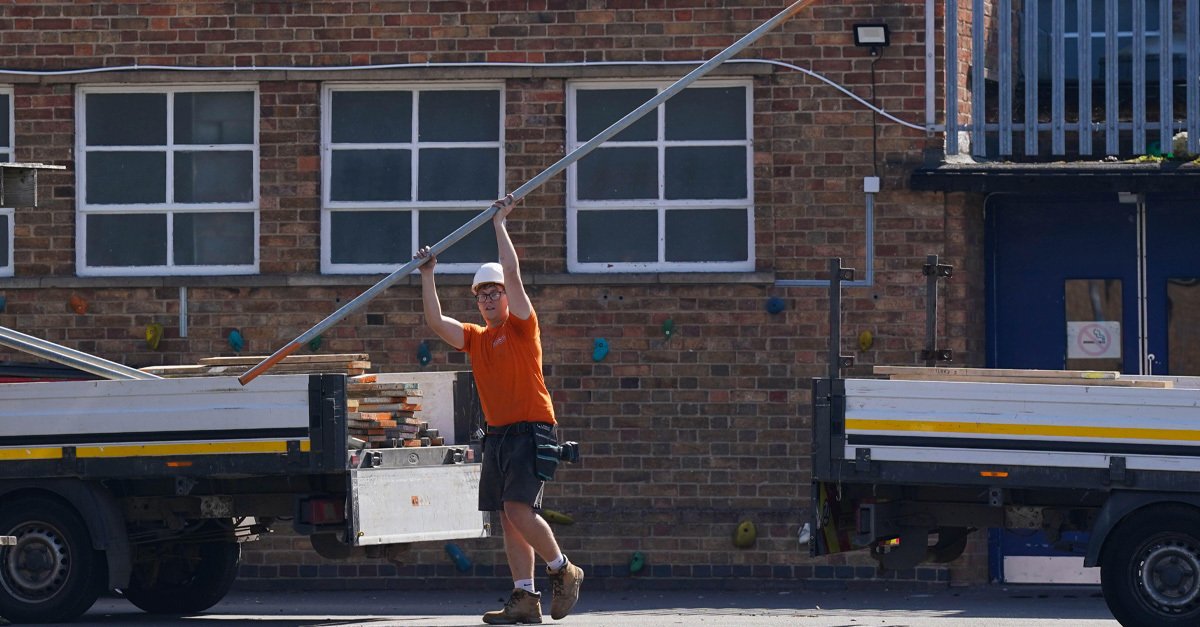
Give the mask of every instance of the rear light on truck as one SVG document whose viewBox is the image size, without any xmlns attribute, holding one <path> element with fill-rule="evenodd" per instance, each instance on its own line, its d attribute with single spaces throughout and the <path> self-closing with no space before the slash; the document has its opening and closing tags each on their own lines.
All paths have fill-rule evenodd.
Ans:
<svg viewBox="0 0 1200 627">
<path fill-rule="evenodd" d="M 302 505 L 300 514 L 302 523 L 312 525 L 340 524 L 345 522 L 345 499 L 321 498 L 305 500 Z"/>
<path fill-rule="evenodd" d="M 1006 471 L 980 471 L 980 476 L 987 478 L 1007 478 L 1010 474 Z"/>
</svg>

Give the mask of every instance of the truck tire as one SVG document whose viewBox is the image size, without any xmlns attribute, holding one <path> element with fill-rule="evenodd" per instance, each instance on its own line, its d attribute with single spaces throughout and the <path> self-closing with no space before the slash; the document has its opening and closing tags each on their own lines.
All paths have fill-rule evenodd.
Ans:
<svg viewBox="0 0 1200 627">
<path fill-rule="evenodd" d="M 1124 627 L 1162 627 L 1200 624 L 1200 510 L 1182 505 L 1160 505 L 1136 512 L 1118 525 L 1105 542 L 1101 562 L 1101 580 L 1104 597 L 1114 616 Z"/>
<path fill-rule="evenodd" d="M 166 615 L 187 615 L 200 613 L 218 603 L 228 592 L 235 580 L 240 559 L 240 546 L 234 539 L 209 542 L 175 542 L 159 545 L 155 557 L 137 560 L 129 586 L 122 591 L 132 604 L 148 613 Z"/>
<path fill-rule="evenodd" d="M 57 500 L 39 497 L 29 497 L 9 502 L 0 508 L 0 535 L 16 536 L 16 546 L 0 547 L 0 615 L 13 622 L 64 622 L 73 620 L 87 611 L 107 586 L 107 567 L 104 554 L 94 549 L 86 524 L 73 508 Z"/>
</svg>

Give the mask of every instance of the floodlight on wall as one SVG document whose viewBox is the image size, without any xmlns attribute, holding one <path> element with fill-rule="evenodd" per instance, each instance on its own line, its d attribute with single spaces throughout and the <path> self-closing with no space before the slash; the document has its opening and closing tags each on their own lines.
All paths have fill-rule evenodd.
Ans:
<svg viewBox="0 0 1200 627">
<path fill-rule="evenodd" d="M 854 40 L 855 45 L 857 46 L 870 48 L 870 54 L 875 57 L 880 53 L 880 49 L 890 45 L 890 33 L 888 27 L 885 23 L 874 23 L 872 24 L 857 24 L 853 26 Z"/>
</svg>

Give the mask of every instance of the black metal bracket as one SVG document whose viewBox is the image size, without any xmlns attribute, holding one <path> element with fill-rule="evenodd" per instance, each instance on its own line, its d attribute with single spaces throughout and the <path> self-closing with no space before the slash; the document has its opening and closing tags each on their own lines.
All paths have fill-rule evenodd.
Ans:
<svg viewBox="0 0 1200 627">
<path fill-rule="evenodd" d="M 855 471 L 859 473 L 866 473 L 871 471 L 871 448 L 855 448 Z"/>
<path fill-rule="evenodd" d="M 920 359 L 925 361 L 926 366 L 933 366 L 940 362 L 953 362 L 953 350 L 938 348 L 936 335 L 937 311 L 937 287 L 939 279 L 953 277 L 953 267 L 946 264 L 938 264 L 938 255 L 928 255 L 926 261 L 922 268 L 922 272 L 926 279 L 926 346 L 920 353 Z"/>
<path fill-rule="evenodd" d="M 1126 463 L 1126 458 L 1123 456 L 1111 456 L 1109 459 L 1109 473 L 1107 479 L 1108 485 L 1117 484 L 1125 484 L 1128 479 L 1128 475 Z"/>
<path fill-rule="evenodd" d="M 845 268 L 841 266 L 841 258 L 831 258 L 829 262 L 830 276 L 829 288 L 830 312 L 830 321 L 828 375 L 830 380 L 841 379 L 841 369 L 854 365 L 854 356 L 840 354 L 841 330 L 841 282 L 853 280 L 855 272 L 854 268 Z"/>
</svg>

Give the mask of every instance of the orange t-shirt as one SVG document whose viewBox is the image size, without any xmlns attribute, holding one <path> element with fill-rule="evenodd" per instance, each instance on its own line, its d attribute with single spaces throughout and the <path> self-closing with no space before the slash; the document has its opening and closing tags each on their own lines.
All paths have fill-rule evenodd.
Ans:
<svg viewBox="0 0 1200 627">
<path fill-rule="evenodd" d="M 552 403 L 543 378 L 540 330 L 536 315 L 532 310 L 529 319 L 523 320 L 510 314 L 503 324 L 495 329 L 468 323 L 463 323 L 464 345 L 461 349 L 469 355 L 486 422 L 490 426 L 499 426 L 528 421 L 556 423 Z"/>
</svg>

